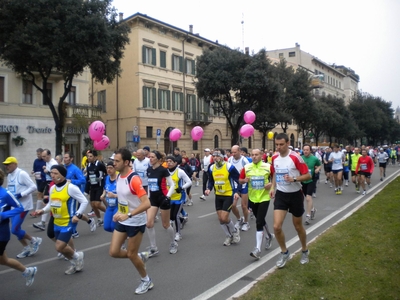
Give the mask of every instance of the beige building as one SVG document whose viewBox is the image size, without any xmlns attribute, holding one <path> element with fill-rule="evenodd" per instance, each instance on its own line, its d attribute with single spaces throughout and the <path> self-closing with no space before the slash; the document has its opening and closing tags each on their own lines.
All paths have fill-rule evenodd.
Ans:
<svg viewBox="0 0 400 300">
<path fill-rule="evenodd" d="M 0 63 L 0 167 L 3 168 L 2 162 L 9 156 L 15 156 L 19 162 L 19 166 L 30 173 L 34 159 L 36 158 L 36 148 L 48 148 L 55 157 L 55 133 L 54 129 L 55 125 L 50 109 L 44 102 L 41 92 L 34 87 L 30 82 L 24 80 L 17 74 L 4 65 Z M 81 128 L 76 128 L 73 124 L 73 115 L 91 116 L 93 114 L 101 115 L 99 109 L 90 107 L 88 102 L 90 74 L 87 70 L 73 81 L 73 88 L 66 100 L 67 104 L 67 118 L 65 127 L 64 144 L 65 151 L 70 151 L 76 155 L 76 163 L 80 164 L 81 153 L 84 148 L 84 139 L 87 135 L 87 127 Z M 49 80 L 47 87 L 49 90 L 49 95 L 56 107 L 59 100 L 64 91 L 63 81 L 62 76 L 54 74 Z M 18 143 L 18 137 L 25 139 L 22 145 Z M 40 80 L 37 84 L 41 85 Z"/>
<path fill-rule="evenodd" d="M 102 106 L 104 112 L 101 116 L 106 125 L 106 133 L 110 140 L 110 151 L 126 146 L 133 150 L 147 146 L 170 154 L 175 146 L 187 151 L 188 155 L 192 152 L 203 154 L 203 149 L 218 147 L 231 148 L 231 135 L 225 119 L 213 111 L 213 103 L 208 103 L 198 97 L 194 85 L 196 70 L 196 58 L 202 54 L 204 49 L 219 48 L 219 44 L 206 39 L 195 33 L 192 26 L 186 31 L 139 13 L 124 19 L 120 13 L 120 22 L 126 22 L 131 27 L 130 42 L 126 47 L 121 64 L 122 70 L 121 76 L 110 85 L 95 84 L 93 88 L 93 102 Z M 261 135 L 257 131 L 251 139 L 244 139 L 242 145 L 250 148 L 261 147 Z M 204 131 L 204 136 L 200 141 L 194 142 L 191 137 L 191 131 L 194 126 L 201 126 Z M 179 129 L 183 134 L 177 142 L 170 142 L 168 133 L 175 128 Z"/>
<path fill-rule="evenodd" d="M 300 45 L 296 43 L 295 47 L 283 49 L 279 49 L 267 51 L 267 55 L 271 60 L 276 62 L 281 59 L 285 59 L 289 65 L 293 66 L 294 68 L 301 67 L 306 69 L 318 79 L 314 81 L 315 87 L 314 92 L 316 96 L 326 96 L 330 95 L 344 99 L 347 105 L 358 89 L 359 76 L 352 69 L 342 66 L 330 65 L 322 60 L 300 49 Z"/>
</svg>

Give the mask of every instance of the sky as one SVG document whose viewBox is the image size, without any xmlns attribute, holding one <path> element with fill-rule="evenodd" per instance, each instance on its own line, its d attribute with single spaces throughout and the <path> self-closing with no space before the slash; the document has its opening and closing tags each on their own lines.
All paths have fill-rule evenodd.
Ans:
<svg viewBox="0 0 400 300">
<path fill-rule="evenodd" d="M 290 0 L 248 0 L 244 1 L 232 0 L 206 0 L 200 1 L 164 0 L 142 1 L 114 0 L 112 4 L 126 18 L 138 12 L 185 30 L 189 31 L 189 25 L 193 25 L 193 32 L 205 38 L 233 48 L 249 47 L 250 52 L 257 52 L 261 49 L 272 50 L 294 47 L 296 43 L 300 44 L 300 49 L 330 64 L 343 65 L 352 69 L 360 76 L 359 89 L 374 96 L 379 97 L 388 102 L 392 102 L 392 108 L 396 109 L 400 104 L 400 80 L 396 75 L 400 65 L 400 0 L 336 0 L 332 1 Z"/>
</svg>

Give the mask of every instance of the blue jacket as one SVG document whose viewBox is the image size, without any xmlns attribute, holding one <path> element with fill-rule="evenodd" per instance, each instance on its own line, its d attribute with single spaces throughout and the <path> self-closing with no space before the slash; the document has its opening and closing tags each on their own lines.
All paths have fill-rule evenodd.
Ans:
<svg viewBox="0 0 400 300">
<path fill-rule="evenodd" d="M 66 178 L 67 180 L 71 180 L 71 183 L 79 187 L 84 184 L 86 183 L 86 179 L 83 174 L 81 170 L 75 165 L 71 163 L 70 165 L 65 165 L 67 172 Z"/>
<path fill-rule="evenodd" d="M 45 174 L 43 170 L 43 166 L 46 166 L 46 162 L 44 160 L 36 158 L 33 164 L 33 171 L 36 172 L 41 172 L 42 181 L 45 181 Z"/>
</svg>

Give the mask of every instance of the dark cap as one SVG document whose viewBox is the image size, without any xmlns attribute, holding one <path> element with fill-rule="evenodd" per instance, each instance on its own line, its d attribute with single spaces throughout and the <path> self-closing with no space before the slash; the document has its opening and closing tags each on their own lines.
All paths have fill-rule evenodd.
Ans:
<svg viewBox="0 0 400 300">
<path fill-rule="evenodd" d="M 64 177 L 66 177 L 67 173 L 67 171 L 65 167 L 61 165 L 54 165 L 50 168 L 52 169 L 50 170 L 57 169 L 60 174 Z"/>
<path fill-rule="evenodd" d="M 146 150 L 150 152 L 150 147 L 149 146 L 145 146 L 144 145 L 143 150 Z"/>
</svg>

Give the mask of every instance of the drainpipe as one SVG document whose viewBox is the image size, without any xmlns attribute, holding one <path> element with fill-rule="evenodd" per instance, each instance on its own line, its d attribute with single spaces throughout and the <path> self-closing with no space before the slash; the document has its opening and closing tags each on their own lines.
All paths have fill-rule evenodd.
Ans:
<svg viewBox="0 0 400 300">
<path fill-rule="evenodd" d="M 119 85 L 118 76 L 116 76 L 116 129 L 117 145 L 117 149 L 119 149 L 119 87 L 118 89 Z"/>
<path fill-rule="evenodd" d="M 182 72 L 183 80 L 182 78 L 183 84 L 183 93 L 184 99 L 183 103 L 184 113 L 184 122 L 183 126 L 184 130 L 183 135 L 186 135 L 186 128 L 187 114 L 186 107 L 187 109 L 186 101 L 187 103 L 186 95 L 185 76 L 186 76 L 185 67 L 185 45 L 184 43 L 186 39 L 187 38 L 187 34 L 186 37 L 182 41 L 182 48 L 183 56 L 182 54 L 183 64 L 183 74 Z"/>
</svg>

